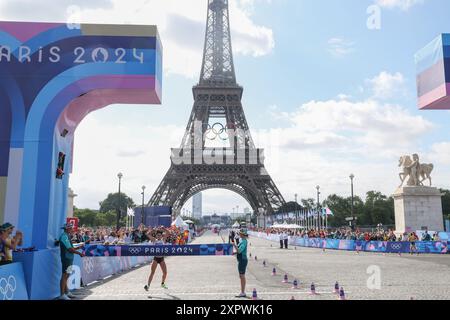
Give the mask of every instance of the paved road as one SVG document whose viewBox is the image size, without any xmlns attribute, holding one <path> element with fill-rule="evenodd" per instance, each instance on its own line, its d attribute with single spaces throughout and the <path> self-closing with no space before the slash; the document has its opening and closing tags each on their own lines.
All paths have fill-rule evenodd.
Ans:
<svg viewBox="0 0 450 320">
<path fill-rule="evenodd" d="M 413 256 L 386 255 L 375 253 L 360 253 L 329 250 L 325 252 L 319 249 L 303 248 L 298 247 L 280 250 L 277 244 L 256 238 L 250 237 L 249 252 L 252 256 L 249 262 L 247 278 L 249 295 L 255 287 L 259 298 L 265 300 L 286 300 L 292 298 L 306 300 L 334 300 L 338 298 L 332 293 L 335 282 L 339 281 L 340 285 L 344 287 L 348 300 L 372 299 L 402 300 L 419 299 L 450 299 L 450 256 L 431 255 Z M 159 288 L 161 273 L 158 269 L 149 293 L 143 290 L 150 267 L 145 266 L 80 290 L 76 294 L 81 299 L 103 299 L 160 300 L 180 299 L 185 300 L 235 300 L 234 296 L 239 292 L 236 257 L 220 257 L 166 257 L 169 273 L 167 283 L 169 290 Z M 222 238 L 209 232 L 197 239 L 195 243 L 222 243 Z M 300 286 L 298 290 L 292 290 L 292 284 L 281 283 L 286 273 L 290 283 L 294 278 L 299 280 Z M 367 285 L 368 279 L 372 279 L 371 283 L 375 288 L 378 282 L 373 280 L 379 270 L 380 288 L 369 289 Z M 310 286 L 314 282 L 318 295 L 310 295 Z M 274 266 L 277 271 L 277 276 L 270 275 Z M 267 267 L 263 267 L 262 260 L 266 261 Z M 368 274 L 370 266 L 373 273 Z"/>
</svg>

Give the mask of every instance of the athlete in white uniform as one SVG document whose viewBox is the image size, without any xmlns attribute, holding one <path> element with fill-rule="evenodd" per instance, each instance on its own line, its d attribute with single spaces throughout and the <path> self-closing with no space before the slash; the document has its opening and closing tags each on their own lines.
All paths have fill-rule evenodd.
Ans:
<svg viewBox="0 0 450 320">
<path fill-rule="evenodd" d="M 167 267 L 163 256 L 154 257 L 153 261 L 151 265 L 151 272 L 149 276 L 147 285 L 144 286 L 144 290 L 148 291 L 152 281 L 154 275 L 158 265 L 159 264 L 163 273 L 162 278 L 161 287 L 165 289 L 169 289 L 168 288 L 165 283 L 167 275 Z M 169 234 L 161 230 L 157 230 L 154 234 L 149 233 L 148 235 L 150 242 L 154 245 L 162 245 L 166 244 L 166 240 Z"/>
</svg>

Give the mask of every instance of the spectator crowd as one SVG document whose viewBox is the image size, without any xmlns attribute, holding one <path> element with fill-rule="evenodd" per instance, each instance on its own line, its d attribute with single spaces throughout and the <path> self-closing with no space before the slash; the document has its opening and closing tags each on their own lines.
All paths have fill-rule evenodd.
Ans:
<svg viewBox="0 0 450 320">
<path fill-rule="evenodd" d="M 108 227 L 89 228 L 84 226 L 73 232 L 71 240 L 74 243 L 96 244 L 113 245 L 135 244 L 148 242 L 151 236 L 155 234 L 159 230 L 161 230 L 168 234 L 167 240 L 168 244 L 181 245 L 187 244 L 189 242 L 190 238 L 189 230 L 185 230 L 176 226 L 166 227 L 161 226 L 152 228 L 142 224 L 137 228 L 121 228 L 117 230 L 116 228 Z"/>
<path fill-rule="evenodd" d="M 375 241 L 406 241 L 410 242 L 423 241 L 440 241 L 438 233 L 430 234 L 426 231 L 425 231 L 420 239 L 416 232 L 406 233 L 400 235 L 396 235 L 393 230 L 384 230 L 379 228 L 374 231 L 362 231 L 358 229 L 354 230 L 350 228 L 342 228 L 323 230 L 312 229 L 308 230 L 302 229 L 303 230 L 268 228 L 253 228 L 252 231 L 266 233 L 267 235 L 272 234 L 277 234 L 284 238 L 287 236 L 295 236 L 305 238 L 316 238 L 329 239 L 350 240 Z"/>
</svg>

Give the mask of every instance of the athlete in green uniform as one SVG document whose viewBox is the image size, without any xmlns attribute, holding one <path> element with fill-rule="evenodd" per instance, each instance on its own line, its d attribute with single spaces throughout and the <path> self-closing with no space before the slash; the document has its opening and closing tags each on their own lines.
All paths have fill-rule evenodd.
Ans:
<svg viewBox="0 0 450 320">
<path fill-rule="evenodd" d="M 247 255 L 247 243 L 248 235 L 247 230 L 241 228 L 240 232 L 240 236 L 241 240 L 238 245 L 233 243 L 234 248 L 236 249 L 236 253 L 238 262 L 238 269 L 240 278 L 241 288 L 241 293 L 235 297 L 241 298 L 245 298 L 246 296 L 245 290 L 246 286 L 246 279 L 245 275 L 248 262 Z"/>
</svg>

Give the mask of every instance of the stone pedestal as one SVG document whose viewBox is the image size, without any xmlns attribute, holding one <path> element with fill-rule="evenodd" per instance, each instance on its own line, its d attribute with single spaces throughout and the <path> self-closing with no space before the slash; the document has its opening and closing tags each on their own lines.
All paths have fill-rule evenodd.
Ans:
<svg viewBox="0 0 450 320">
<path fill-rule="evenodd" d="M 441 200 L 442 195 L 437 188 L 429 187 L 424 187 L 408 186 L 397 189 L 393 196 L 394 197 L 395 211 L 396 233 L 412 232 L 418 230 L 422 230 L 426 229 L 430 231 L 434 231 L 438 232 L 444 230 L 443 219 L 442 201 Z"/>
</svg>

